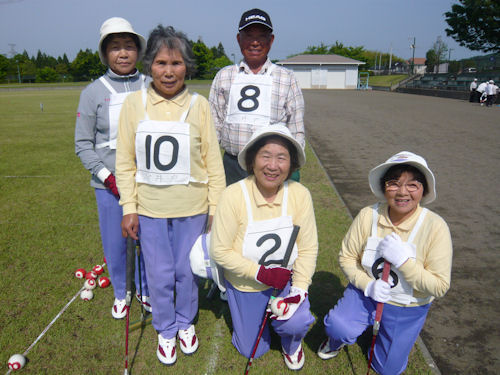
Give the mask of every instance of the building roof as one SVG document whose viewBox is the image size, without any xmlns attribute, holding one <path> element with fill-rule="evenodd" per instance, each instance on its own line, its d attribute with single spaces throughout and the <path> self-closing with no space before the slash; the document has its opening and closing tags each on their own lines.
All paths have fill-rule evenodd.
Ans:
<svg viewBox="0 0 500 375">
<path fill-rule="evenodd" d="M 282 65 L 289 65 L 297 64 L 305 65 L 303 64 L 314 65 L 361 65 L 366 63 L 357 60 L 334 54 L 323 55 L 313 54 L 304 54 L 291 57 L 285 60 L 278 61 L 277 64 Z"/>
<path fill-rule="evenodd" d="M 417 65 L 425 65 L 426 63 L 426 58 L 414 58 L 414 64 Z M 409 65 L 410 63 L 411 65 L 412 59 L 412 58 L 411 58 L 407 60 Z"/>
</svg>

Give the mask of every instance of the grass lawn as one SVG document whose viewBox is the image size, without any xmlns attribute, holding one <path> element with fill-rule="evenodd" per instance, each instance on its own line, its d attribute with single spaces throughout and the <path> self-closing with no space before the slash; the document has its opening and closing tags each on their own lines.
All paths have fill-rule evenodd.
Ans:
<svg viewBox="0 0 500 375">
<path fill-rule="evenodd" d="M 370 76 L 369 79 L 369 86 L 390 86 L 408 77 L 408 75 L 404 74 L 406 75 L 390 75 Z"/>
<path fill-rule="evenodd" d="M 82 281 L 74 278 L 73 273 L 78 267 L 89 269 L 103 260 L 94 193 L 89 185 L 89 175 L 74 153 L 74 123 L 80 90 L 61 90 L 0 91 L 0 189 L 2 196 L 0 203 L 0 267 L 2 274 L 0 285 L 0 360 L 7 372 L 7 360 L 13 353 L 23 353 L 82 286 Z M 97 289 L 91 302 L 76 299 L 27 355 L 29 361 L 22 374 L 113 374 L 124 373 L 125 320 L 115 321 L 110 314 L 113 298 L 112 288 Z M 308 162 L 301 172 L 303 182 L 312 192 L 319 233 L 320 249 L 317 268 L 310 291 L 312 310 L 317 319 L 304 343 L 306 362 L 301 374 L 366 374 L 366 347 L 370 335 L 344 350 L 335 360 L 323 361 L 314 354 L 324 336 L 322 318 L 341 296 L 347 282 L 338 266 L 337 255 L 340 242 L 350 223 L 350 218 L 309 146 L 307 152 Z M 129 345 L 131 374 L 234 374 L 243 372 L 246 361 L 231 345 L 231 320 L 227 305 L 218 299 L 207 300 L 208 281 L 201 284 L 197 330 L 201 346 L 195 356 L 187 357 L 179 352 L 177 363 L 171 368 L 163 367 L 156 358 L 157 335 L 151 325 L 131 333 Z M 277 337 L 273 336 L 271 351 L 254 362 L 250 374 L 289 374 L 283 362 Z M 414 348 L 406 374 L 431 374 L 419 351 Z M 130 321 L 138 319 L 140 314 L 138 304 L 133 302 Z M 201 89 L 200 94 L 207 95 L 209 89 Z M 44 103 L 44 112 L 40 108 L 40 103 Z"/>
</svg>

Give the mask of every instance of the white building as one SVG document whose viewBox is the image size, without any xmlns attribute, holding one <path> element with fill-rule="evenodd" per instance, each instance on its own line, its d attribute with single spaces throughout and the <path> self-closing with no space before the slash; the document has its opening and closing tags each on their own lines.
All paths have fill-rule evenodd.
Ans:
<svg viewBox="0 0 500 375">
<path fill-rule="evenodd" d="M 359 65 L 366 63 L 334 54 L 325 55 L 307 54 L 305 55 L 298 55 L 275 63 L 293 71 L 302 89 L 316 88 L 327 89 L 355 89 L 357 86 Z"/>
</svg>

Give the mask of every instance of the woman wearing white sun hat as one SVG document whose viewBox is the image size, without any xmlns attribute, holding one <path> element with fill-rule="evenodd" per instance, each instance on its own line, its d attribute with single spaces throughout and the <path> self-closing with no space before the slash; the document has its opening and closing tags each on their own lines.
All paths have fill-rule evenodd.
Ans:
<svg viewBox="0 0 500 375">
<path fill-rule="evenodd" d="M 434 298 L 443 296 L 449 290 L 452 260 L 452 243 L 448 227 L 443 218 L 420 205 L 430 203 L 436 199 L 435 178 L 423 157 L 403 150 L 369 172 L 369 185 L 375 196 L 385 202 L 363 208 L 354 220 L 342 243 L 339 259 L 339 263 L 349 282 L 343 296 L 324 318 L 325 328 L 328 337 L 319 347 L 318 354 L 323 360 L 337 356 L 343 346 L 353 344 L 361 333 L 374 322 L 374 314 L 378 303 L 385 303 L 378 337 L 374 349 L 373 369 L 380 374 L 400 374 L 405 370 L 411 349 L 424 323 L 430 306 Z M 380 276 L 384 261 L 391 263 L 390 280 L 386 283 Z"/>
<path fill-rule="evenodd" d="M 143 56 L 146 46 L 145 38 L 134 31 L 131 24 L 123 18 L 115 17 L 105 20 L 101 27 L 98 51 L 102 63 L 108 67 L 106 73 L 86 87 L 81 93 L 75 128 L 75 151 L 92 177 L 90 183 L 95 190 L 103 249 L 114 291 L 115 300 L 112 309 L 112 315 L 116 320 L 126 317 L 125 299 L 126 259 L 126 239 L 122 237 L 121 227 L 122 209 L 118 202 L 119 194 L 114 177 L 115 169 L 116 141 L 118 128 L 118 121 L 122 104 L 127 94 L 147 86 L 150 80 L 136 69 L 136 64 Z M 144 264 L 141 256 L 142 298 L 138 295 L 147 311 L 151 311 Z M 139 291 L 139 275 L 136 266 L 136 277 L 137 291 Z"/>
<path fill-rule="evenodd" d="M 249 177 L 227 187 L 220 199 L 214 219 L 210 251 L 212 257 L 223 269 L 226 282 L 226 293 L 231 313 L 233 328 L 232 343 L 241 354 L 247 357 L 251 356 L 267 305 L 274 288 L 279 289 L 281 297 L 285 297 L 289 310 L 283 316 L 272 316 L 271 326 L 280 337 L 285 364 L 292 370 L 298 370 L 303 367 L 305 359 L 301 343 L 314 319 L 310 311 L 308 291 L 315 270 L 318 247 L 317 231 L 312 200 L 309 191 L 300 183 L 290 180 L 291 174 L 305 163 L 305 153 L 300 144 L 285 125 L 272 125 L 256 131 L 238 155 L 238 164 L 249 173 Z M 293 272 L 286 268 L 272 265 L 281 265 L 294 225 L 300 226 L 295 247 L 290 258 L 289 265 Z M 258 358 L 270 349 L 270 333 L 267 326 L 263 333 L 254 357 Z"/>
</svg>

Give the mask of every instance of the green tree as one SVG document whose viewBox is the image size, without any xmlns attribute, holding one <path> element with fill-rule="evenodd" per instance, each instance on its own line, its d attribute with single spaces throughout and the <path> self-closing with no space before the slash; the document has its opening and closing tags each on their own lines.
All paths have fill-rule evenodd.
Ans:
<svg viewBox="0 0 500 375">
<path fill-rule="evenodd" d="M 194 42 L 192 48 L 195 58 L 197 71 L 195 77 L 202 79 L 210 79 L 215 76 L 215 72 L 212 70 L 214 57 L 212 52 L 204 43 L 200 38 L 195 44 Z"/>
<path fill-rule="evenodd" d="M 8 58 L 1 54 L 0 55 L 0 82 L 4 82 L 5 81 L 9 70 L 10 62 Z"/>
<path fill-rule="evenodd" d="M 436 53 L 434 49 L 431 49 L 427 51 L 426 56 L 426 63 L 425 61 L 427 72 L 434 72 L 434 69 L 437 64 L 437 58 Z"/>
<path fill-rule="evenodd" d="M 437 67 L 437 73 L 439 70 L 439 66 L 442 62 L 446 60 L 446 54 L 448 50 L 447 45 L 443 42 L 441 37 L 438 36 L 436 41 L 433 45 L 431 49 L 427 51 L 426 58 L 427 72 L 433 72 L 435 67 Z"/>
<path fill-rule="evenodd" d="M 38 69 L 35 82 L 39 83 L 52 82 L 56 82 L 60 80 L 60 76 L 56 71 L 56 70 L 48 66 L 47 66 L 40 69 Z"/>
<path fill-rule="evenodd" d="M 496 0 L 458 0 L 459 4 L 453 4 L 450 11 L 445 13 L 446 21 L 450 27 L 445 29 L 447 36 L 451 36 L 455 40 L 461 45 L 473 50 L 488 52 L 500 52 L 500 1 Z"/>
<path fill-rule="evenodd" d="M 86 51 L 80 50 L 76 57 L 70 65 L 70 71 L 75 81 L 86 81 L 97 78 L 106 72 L 106 67 L 101 63 L 97 52 L 93 52 L 89 49 L 84 50 Z"/>
</svg>

